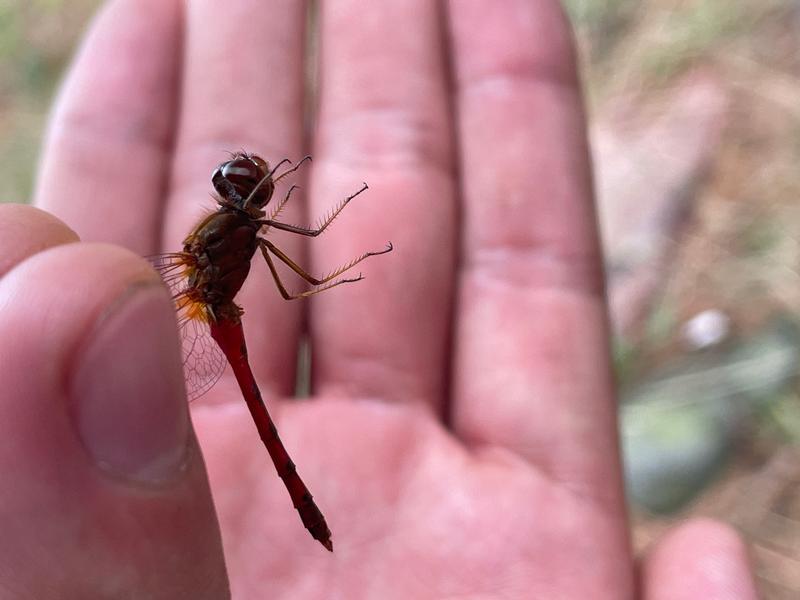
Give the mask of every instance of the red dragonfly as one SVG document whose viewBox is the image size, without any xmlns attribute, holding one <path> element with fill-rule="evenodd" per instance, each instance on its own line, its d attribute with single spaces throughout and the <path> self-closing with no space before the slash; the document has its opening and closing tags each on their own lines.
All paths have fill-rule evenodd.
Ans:
<svg viewBox="0 0 800 600">
<path fill-rule="evenodd" d="M 336 286 L 361 280 L 363 275 L 350 278 L 338 277 L 368 257 L 387 253 L 393 249 L 390 242 L 382 251 L 364 253 L 320 279 L 311 276 L 263 235 L 271 228 L 311 237 L 321 234 L 351 200 L 367 189 L 366 184 L 338 204 L 313 228 L 286 224 L 276 219 L 297 186 L 291 186 L 283 198 L 268 214 L 264 209 L 274 194 L 275 184 L 298 168 L 308 157 L 276 176 L 277 169 L 291 161 L 285 159 L 272 168 L 265 160 L 254 154 L 239 152 L 217 167 L 212 176 L 212 184 L 217 193 L 217 209 L 199 222 L 183 242 L 183 251 L 151 257 L 151 262 L 171 290 L 177 313 L 184 355 L 184 368 L 189 398 L 193 399 L 205 393 L 218 380 L 225 368 L 226 362 L 230 364 L 258 431 L 304 525 L 315 539 L 332 552 L 331 534 L 323 515 L 313 499 L 279 437 L 249 365 L 241 318 L 244 311 L 233 301 L 250 271 L 251 258 L 260 250 L 282 297 L 287 300 L 307 297 Z M 275 268 L 274 257 L 283 263 L 314 287 L 298 293 L 289 293 Z"/>
</svg>

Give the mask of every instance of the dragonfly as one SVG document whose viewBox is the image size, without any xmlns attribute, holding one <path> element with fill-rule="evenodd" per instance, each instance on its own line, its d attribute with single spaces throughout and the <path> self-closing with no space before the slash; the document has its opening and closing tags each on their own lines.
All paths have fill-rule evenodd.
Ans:
<svg viewBox="0 0 800 600">
<path fill-rule="evenodd" d="M 259 250 L 281 295 L 286 300 L 305 298 L 335 287 L 360 281 L 364 276 L 349 277 L 342 275 L 367 258 L 387 253 L 394 249 L 390 241 L 383 250 L 364 253 L 321 278 L 313 277 L 265 236 L 271 228 L 309 237 L 316 237 L 327 229 L 348 203 L 368 188 L 366 183 L 357 191 L 338 203 L 313 227 L 302 227 L 277 220 L 297 186 L 293 185 L 269 212 L 265 209 L 275 194 L 276 184 L 311 159 L 307 156 L 295 164 L 285 158 L 273 167 L 258 155 L 242 151 L 234 153 L 214 170 L 211 180 L 215 193 L 216 209 L 201 220 L 184 239 L 182 251 L 148 257 L 170 290 L 176 311 L 182 347 L 184 372 L 189 400 L 200 397 L 211 388 L 229 363 L 259 434 L 304 526 L 327 550 L 333 551 L 330 528 L 285 448 L 263 399 L 249 363 L 242 323 L 243 310 L 234 300 L 248 275 L 253 257 Z M 303 291 L 290 293 L 276 270 L 276 260 L 284 264 L 311 286 Z M 280 175 L 276 171 L 287 165 Z"/>
</svg>

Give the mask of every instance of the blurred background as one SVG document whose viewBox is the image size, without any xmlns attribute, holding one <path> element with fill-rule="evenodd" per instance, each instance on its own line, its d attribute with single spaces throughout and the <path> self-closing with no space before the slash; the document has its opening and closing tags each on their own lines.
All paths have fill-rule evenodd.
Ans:
<svg viewBox="0 0 800 600">
<path fill-rule="evenodd" d="M 600 216 L 606 252 L 616 365 L 621 389 L 621 428 L 636 547 L 641 551 L 671 523 L 690 515 L 709 515 L 734 524 L 750 541 L 762 593 L 767 599 L 800 598 L 800 409 L 798 379 L 800 352 L 800 0 L 564 0 L 576 30 L 587 90 Z M 79 38 L 99 2 L 94 0 L 0 0 L 0 201 L 26 201 L 30 196 L 47 110 Z"/>
</svg>

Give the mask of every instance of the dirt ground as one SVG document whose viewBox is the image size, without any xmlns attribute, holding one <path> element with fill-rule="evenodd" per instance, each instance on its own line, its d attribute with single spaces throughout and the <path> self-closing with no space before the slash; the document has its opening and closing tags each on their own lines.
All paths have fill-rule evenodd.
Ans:
<svg viewBox="0 0 800 600">
<path fill-rule="evenodd" d="M 660 266 L 662 284 L 654 292 L 646 319 L 630 335 L 637 368 L 627 376 L 634 380 L 684 352 L 679 325 L 703 309 L 720 309 L 731 319 L 733 334 L 742 339 L 755 334 L 778 314 L 797 320 L 800 309 L 800 66 L 800 3 L 787 0 L 770 2 L 661 0 L 595 2 L 572 0 L 571 5 L 586 63 L 585 76 L 589 86 L 591 111 L 596 117 L 612 110 L 615 102 L 648 104 L 659 111 L 659 99 L 689 71 L 701 69 L 719 82 L 725 94 L 728 108 L 721 140 L 704 175 L 687 192 L 693 198 L 687 216 L 669 235 L 674 239 L 667 262 Z M 734 524 L 751 542 L 759 582 L 764 599 L 800 598 L 800 462 L 798 418 L 792 416 L 792 426 L 780 428 L 768 419 L 754 422 L 742 433 L 733 463 L 693 502 L 676 515 L 657 517 L 634 511 L 634 545 L 641 552 L 671 523 L 695 515 L 713 516 Z M 784 401 L 792 415 L 798 415 L 798 388 L 796 382 Z"/>
</svg>

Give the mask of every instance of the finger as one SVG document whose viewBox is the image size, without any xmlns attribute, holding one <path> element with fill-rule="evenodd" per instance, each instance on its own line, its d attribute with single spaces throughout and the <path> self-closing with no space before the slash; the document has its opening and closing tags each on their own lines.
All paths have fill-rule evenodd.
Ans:
<svg viewBox="0 0 800 600">
<path fill-rule="evenodd" d="M 0 280 L 0 390 L 0 477 L 11 484 L 0 486 L 0 518 L 3 534 L 0 550 L 4 590 L 11 590 L 14 597 L 49 598 L 145 597 L 150 598 L 217 598 L 225 596 L 227 587 L 219 533 L 204 468 L 187 413 L 172 309 L 168 296 L 147 264 L 115 246 L 71 244 L 46 250 L 20 263 Z"/>
<path fill-rule="evenodd" d="M 642 567 L 642 585 L 643 597 L 647 600 L 756 600 L 758 596 L 750 568 L 746 548 L 740 537 L 726 525 L 709 520 L 694 520 L 678 527 L 666 535 L 645 557 Z"/>
<path fill-rule="evenodd" d="M 125 246 L 140 254 L 152 254 L 157 250 L 164 188 L 172 140 L 171 136 L 177 92 L 180 28 L 180 13 L 178 0 L 111 0 L 101 11 L 91 28 L 62 89 L 48 132 L 35 197 L 36 205 L 56 215 L 76 231 L 84 241 L 107 241 Z"/>
<path fill-rule="evenodd" d="M 454 246 L 454 184 L 452 176 L 451 137 L 438 3 L 422 0 L 394 0 L 378 3 L 342 0 L 323 3 L 321 16 L 322 86 L 312 189 L 312 213 L 320 215 L 366 180 L 371 187 L 343 211 L 327 240 L 314 240 L 311 249 L 316 272 L 330 270 L 369 250 L 380 250 L 390 239 L 396 248 L 392 254 L 369 259 L 353 270 L 365 273 L 365 281 L 313 297 L 311 306 L 314 388 L 324 392 L 371 395 L 437 404 L 443 396 Z"/>
<path fill-rule="evenodd" d="M 50 247 L 78 241 L 77 235 L 59 220 L 50 214 L 31 206 L 15 204 L 0 204 L 0 267 L 0 277 L 24 259 Z"/>
<path fill-rule="evenodd" d="M 246 150 L 257 153 L 273 165 L 284 158 L 299 159 L 302 152 L 303 54 L 305 3 L 294 0 L 231 0 L 221 5 L 217 1 L 201 0 L 187 4 L 187 26 L 181 115 L 174 162 L 169 215 L 165 236 L 167 250 L 175 250 L 205 209 L 212 208 L 210 177 L 214 168 L 228 158 L 226 151 Z M 285 394 L 292 391 L 301 303 L 287 304 L 278 294 L 264 262 L 256 255 L 250 276 L 239 298 L 246 312 L 244 319 L 254 371 L 266 392 Z M 285 211 L 286 219 L 297 219 L 302 194 L 297 190 Z M 283 245 L 289 255 L 300 259 L 300 241 L 295 238 Z"/>
<path fill-rule="evenodd" d="M 459 115 L 459 136 L 463 145 L 461 172 L 465 204 L 463 256 L 457 315 L 454 424 L 460 435 L 473 444 L 499 444 L 517 452 L 574 489 L 622 507 L 612 382 L 610 373 L 601 272 L 580 93 L 568 24 L 557 1 L 504 0 L 489 14 L 481 1 L 465 0 L 449 2 Z"/>
</svg>

